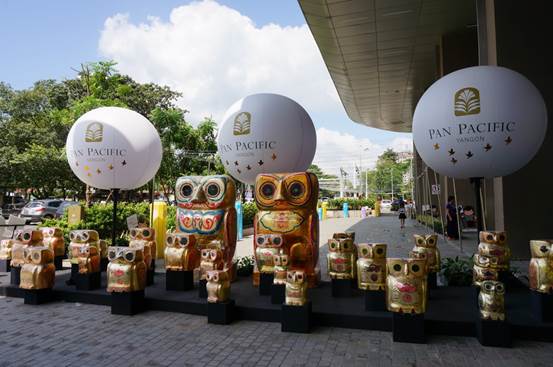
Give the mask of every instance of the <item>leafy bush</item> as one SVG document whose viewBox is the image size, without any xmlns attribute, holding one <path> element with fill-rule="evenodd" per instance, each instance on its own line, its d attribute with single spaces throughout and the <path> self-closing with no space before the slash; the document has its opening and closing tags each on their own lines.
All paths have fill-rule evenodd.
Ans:
<svg viewBox="0 0 553 367">
<path fill-rule="evenodd" d="M 441 270 L 441 274 L 446 278 L 448 286 L 469 286 L 472 284 L 473 274 L 472 270 L 473 266 L 471 259 L 460 259 L 457 255 L 455 258 L 446 258 L 442 261 Z"/>
<path fill-rule="evenodd" d="M 237 274 L 240 276 L 248 276 L 252 274 L 253 272 L 255 260 L 254 261 L 254 256 L 242 256 L 244 257 L 240 257 L 236 260 L 237 268 Z"/>
<path fill-rule="evenodd" d="M 249 203 L 244 203 L 243 206 L 243 225 L 244 227 L 253 225 L 253 221 L 256 214 L 258 210 L 256 205 L 253 201 Z"/>
<path fill-rule="evenodd" d="M 167 230 L 173 232 L 175 231 L 176 227 L 176 219 L 177 207 L 176 205 L 172 205 L 167 207 Z"/>
<path fill-rule="evenodd" d="M 430 228 L 433 228 L 437 233 L 441 233 L 442 235 L 443 231 L 442 224 L 440 220 L 429 215 L 417 215 L 417 219 L 420 223 L 425 225 Z"/>
<path fill-rule="evenodd" d="M 349 210 L 360 210 L 362 206 L 367 206 L 374 209 L 375 202 L 374 198 L 363 199 L 347 198 L 337 198 L 328 200 L 328 209 L 333 210 L 341 210 L 343 207 L 343 202 L 347 202 L 349 206 Z"/>
</svg>

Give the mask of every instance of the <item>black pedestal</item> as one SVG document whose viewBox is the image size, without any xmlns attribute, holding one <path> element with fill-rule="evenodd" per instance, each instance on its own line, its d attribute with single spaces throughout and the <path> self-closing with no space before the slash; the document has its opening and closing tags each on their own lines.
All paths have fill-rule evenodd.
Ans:
<svg viewBox="0 0 553 367">
<path fill-rule="evenodd" d="M 140 291 L 130 292 L 112 292 L 111 295 L 112 302 L 111 309 L 111 314 L 124 315 L 133 315 L 144 311 L 144 290 Z"/>
<path fill-rule="evenodd" d="M 189 290 L 194 288 L 193 279 L 193 271 L 178 271 L 166 270 L 166 290 L 183 291 Z"/>
<path fill-rule="evenodd" d="M 478 299 L 480 291 L 480 287 L 473 285 L 471 286 L 472 290 L 472 296 L 473 304 L 476 310 L 476 313 L 479 314 L 479 304 Z"/>
<path fill-rule="evenodd" d="M 281 331 L 284 332 L 309 333 L 311 329 L 311 322 L 312 304 L 309 300 L 305 305 L 301 306 L 295 306 L 283 304 L 281 311 Z"/>
<path fill-rule="evenodd" d="M 74 275 L 73 280 L 76 286 L 76 290 L 82 290 L 87 291 L 101 288 L 101 272 L 96 272 L 94 273 L 82 274 L 78 273 Z"/>
<path fill-rule="evenodd" d="M 203 279 L 200 279 L 199 282 L 198 290 L 198 294 L 199 298 L 207 298 L 207 290 L 206 288 L 207 280 Z"/>
<path fill-rule="evenodd" d="M 274 304 L 283 304 L 285 301 L 285 284 L 273 284 L 271 290 L 271 303 Z"/>
<path fill-rule="evenodd" d="M 100 271 L 103 272 L 107 271 L 107 266 L 109 263 L 109 262 L 108 258 L 101 258 L 100 265 Z"/>
<path fill-rule="evenodd" d="M 437 273 L 435 272 L 433 272 L 428 274 L 427 283 L 428 281 L 428 288 L 430 289 L 434 289 L 438 288 L 437 281 Z"/>
<path fill-rule="evenodd" d="M 10 264 L 11 260 L 0 260 L 0 272 L 10 272 L 11 268 Z"/>
<path fill-rule="evenodd" d="M 24 304 L 31 305 L 37 305 L 53 301 L 53 294 L 52 289 L 36 289 L 30 290 L 24 289 Z"/>
<path fill-rule="evenodd" d="M 534 291 L 530 290 L 531 304 L 531 313 L 534 319 L 541 322 L 553 322 L 553 294 L 547 294 Z"/>
<path fill-rule="evenodd" d="M 331 279 L 331 283 L 332 295 L 334 297 L 351 297 L 352 295 L 352 281 L 349 279 Z"/>
<path fill-rule="evenodd" d="M 147 269 L 146 274 L 146 286 L 149 286 L 154 284 L 154 271 L 150 269 Z"/>
<path fill-rule="evenodd" d="M 393 312 L 393 341 L 396 342 L 421 343 L 426 343 L 425 326 L 425 321 L 424 314 L 404 314 Z"/>
<path fill-rule="evenodd" d="M 10 284 L 15 286 L 19 286 L 20 282 L 20 277 L 21 267 L 11 267 L 10 271 L 11 275 L 10 280 Z"/>
<path fill-rule="evenodd" d="M 510 348 L 512 343 L 510 324 L 506 321 L 484 320 L 477 318 L 476 325 L 477 337 L 481 345 L 486 346 Z"/>
<path fill-rule="evenodd" d="M 384 290 L 365 290 L 365 311 L 387 311 L 386 302 L 386 294 Z"/>
<path fill-rule="evenodd" d="M 271 291 L 273 284 L 274 278 L 274 274 L 272 273 L 260 273 L 259 294 L 260 295 L 271 295 Z"/>
<path fill-rule="evenodd" d="M 227 302 L 213 303 L 207 303 L 207 309 L 208 323 L 224 325 L 229 324 L 234 320 L 235 308 L 235 300 L 228 300 Z"/>
<path fill-rule="evenodd" d="M 63 268 L 63 262 L 64 256 L 55 256 L 54 259 L 54 263 L 56 270 L 62 270 Z"/>
<path fill-rule="evenodd" d="M 79 268 L 78 264 L 75 264 L 71 263 L 71 275 L 69 279 L 66 282 L 67 285 L 75 285 L 76 283 L 76 279 L 79 274 Z"/>
</svg>

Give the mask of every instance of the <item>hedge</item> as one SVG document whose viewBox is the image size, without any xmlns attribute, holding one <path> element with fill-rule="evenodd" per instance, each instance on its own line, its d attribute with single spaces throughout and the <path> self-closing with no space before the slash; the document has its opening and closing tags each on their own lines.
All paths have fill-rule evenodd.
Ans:
<svg viewBox="0 0 553 367">
<path fill-rule="evenodd" d="M 333 210 L 341 210 L 343 207 L 343 203 L 347 202 L 349 206 L 349 210 L 360 210 L 364 206 L 371 207 L 369 208 L 374 208 L 375 203 L 375 199 L 371 198 L 366 199 L 344 198 L 338 198 L 334 199 L 328 199 L 328 209 Z"/>
</svg>

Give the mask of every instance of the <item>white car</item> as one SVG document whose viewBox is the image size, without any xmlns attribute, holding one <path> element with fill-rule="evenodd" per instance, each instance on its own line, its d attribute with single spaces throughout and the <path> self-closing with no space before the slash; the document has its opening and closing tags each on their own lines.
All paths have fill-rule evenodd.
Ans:
<svg viewBox="0 0 553 367">
<path fill-rule="evenodd" d="M 391 208 L 392 201 L 386 199 L 381 201 L 381 208 Z"/>
</svg>

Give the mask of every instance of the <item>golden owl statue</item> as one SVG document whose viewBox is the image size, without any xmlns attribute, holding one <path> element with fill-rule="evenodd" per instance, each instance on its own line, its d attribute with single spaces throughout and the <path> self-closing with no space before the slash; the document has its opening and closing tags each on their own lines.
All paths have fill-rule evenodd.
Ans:
<svg viewBox="0 0 553 367">
<path fill-rule="evenodd" d="M 328 240 L 327 268 L 330 278 L 335 279 L 356 279 L 356 249 L 353 240 L 350 238 L 346 237 L 344 238 L 332 238 Z"/>
<path fill-rule="evenodd" d="M 438 236 L 435 234 L 428 235 L 414 235 L 415 245 L 410 253 L 425 253 L 426 255 L 428 270 L 428 272 L 433 273 L 439 272 L 441 267 L 441 259 L 439 250 L 437 244 Z M 416 254 L 411 257 L 413 258 L 417 258 Z"/>
<path fill-rule="evenodd" d="M 116 246 L 110 246 L 108 249 L 108 255 L 109 263 L 107 269 L 107 292 L 131 292 L 144 290 L 146 283 L 146 273 L 147 269 L 145 263 L 142 249 Z"/>
<path fill-rule="evenodd" d="M 155 232 L 154 228 L 142 227 L 130 229 L 130 236 L 129 247 L 134 248 L 144 248 L 144 260 L 147 266 L 150 271 L 155 271 L 155 265 L 153 261 L 156 255 L 156 249 Z"/>
<path fill-rule="evenodd" d="M 208 297 L 207 298 L 207 302 L 212 303 L 216 303 L 227 302 L 230 297 L 230 280 L 229 275 L 227 271 L 217 270 L 211 270 L 207 272 L 206 277 L 207 281 L 206 288 Z"/>
<path fill-rule="evenodd" d="M 200 271 L 200 279 L 205 280 L 207 279 L 207 272 L 217 270 L 223 270 L 225 265 L 222 251 L 214 248 L 207 248 L 201 250 Z"/>
<path fill-rule="evenodd" d="M 45 289 L 49 289 L 53 288 L 55 280 L 55 269 L 53 251 L 45 246 L 32 246 L 25 249 L 26 255 L 25 262 L 21 268 L 20 279 L 20 288 L 30 290 Z"/>
<path fill-rule="evenodd" d="M 265 234 L 263 235 L 258 235 L 255 240 L 254 247 L 256 266 L 259 272 L 264 273 L 274 273 L 274 263 L 273 259 L 274 255 L 280 254 L 284 253 L 283 248 L 283 236 L 279 234 Z"/>
<path fill-rule="evenodd" d="M 473 254 L 473 285 L 480 287 L 482 282 L 486 280 L 493 280 L 497 281 L 499 278 L 499 260 L 497 256 L 487 255 Z"/>
<path fill-rule="evenodd" d="M 358 258 L 356 263 L 357 269 L 358 288 L 364 290 L 385 290 L 386 286 L 386 257 L 387 245 L 383 243 L 364 243 L 357 245 Z"/>
<path fill-rule="evenodd" d="M 43 241 L 44 245 L 50 248 L 54 252 L 54 256 L 57 257 L 64 256 L 66 251 L 65 246 L 65 241 L 63 236 L 63 232 L 60 228 L 54 227 L 43 227 L 41 229 L 43 236 Z"/>
<path fill-rule="evenodd" d="M 165 266 L 166 270 L 175 271 L 193 271 L 195 269 L 200 267 L 200 253 L 195 245 L 195 237 L 186 233 L 174 232 L 172 233 L 168 233 L 166 237 L 166 244 L 164 252 Z"/>
<path fill-rule="evenodd" d="M 501 271 L 508 270 L 511 254 L 510 248 L 508 246 L 506 232 L 481 231 L 479 234 L 479 238 L 480 242 L 478 246 L 478 254 L 488 256 L 495 256 L 498 260 L 497 268 Z"/>
<path fill-rule="evenodd" d="M 198 249 L 211 248 L 212 245 L 217 244 L 221 252 L 225 270 L 232 268 L 237 236 L 237 225 L 235 205 L 236 197 L 235 183 L 231 177 L 226 175 L 217 175 L 213 176 L 190 176 L 180 177 L 177 181 L 175 190 L 177 205 L 177 231 L 191 235 L 196 238 L 196 245 Z"/>
<path fill-rule="evenodd" d="M 11 260 L 12 256 L 12 249 L 13 245 L 16 241 L 12 239 L 5 239 L 0 241 L 0 260 Z"/>
<path fill-rule="evenodd" d="M 289 270 L 287 274 L 285 290 L 285 304 L 295 306 L 304 306 L 307 302 L 307 289 L 308 287 L 306 273 L 302 270 Z"/>
<path fill-rule="evenodd" d="M 27 248 L 32 247 L 43 247 L 43 235 L 41 231 L 39 230 L 26 229 L 18 232 L 15 237 L 15 241 L 12 245 L 12 258 L 10 263 L 11 267 L 22 267 L 26 262 L 26 252 Z"/>
<path fill-rule="evenodd" d="M 387 283 L 386 292 L 387 306 L 388 310 L 392 312 L 420 314 L 426 312 L 427 296 L 427 283 L 426 260 L 416 259 L 389 258 L 387 261 Z"/>
<path fill-rule="evenodd" d="M 318 265 L 319 247 L 319 224 L 317 210 L 317 204 L 319 188 L 318 179 L 313 173 L 305 172 L 297 172 L 297 173 L 259 174 L 256 179 L 255 190 L 255 198 L 258 211 L 254 220 L 254 245 L 260 235 L 277 234 L 282 236 L 283 242 L 283 252 L 289 256 L 289 269 L 294 270 L 303 270 L 305 274 L 307 283 L 311 287 L 316 285 L 320 276 L 320 270 Z M 259 285 L 259 269 L 254 269 L 254 284 Z"/>
<path fill-rule="evenodd" d="M 485 320 L 498 320 L 505 321 L 505 311 L 504 302 L 505 288 L 502 282 L 490 280 L 487 280 L 482 282 L 478 299 L 481 318 Z"/>
<path fill-rule="evenodd" d="M 549 294 L 553 292 L 553 241 L 549 240 L 531 240 L 530 242 L 531 258 L 529 266 L 529 288 L 534 291 Z"/>
<path fill-rule="evenodd" d="M 74 230 L 70 232 L 69 237 L 70 241 L 69 248 L 69 252 L 71 256 L 71 260 L 70 260 L 72 264 L 78 264 L 78 258 L 80 253 L 80 249 L 83 244 L 86 244 L 97 248 L 100 254 L 100 257 L 102 257 L 102 248 L 101 243 L 98 232 L 94 230 Z"/>
<path fill-rule="evenodd" d="M 100 272 L 100 253 L 98 248 L 89 244 L 84 243 L 79 246 L 74 244 L 72 248 L 72 256 L 75 256 L 78 266 L 78 270 L 79 274 L 88 274 Z"/>
<path fill-rule="evenodd" d="M 288 255 L 284 254 L 277 254 L 273 256 L 274 271 L 274 275 L 273 284 L 284 285 L 286 284 L 287 273 L 289 262 Z"/>
</svg>

